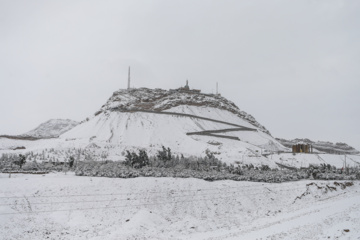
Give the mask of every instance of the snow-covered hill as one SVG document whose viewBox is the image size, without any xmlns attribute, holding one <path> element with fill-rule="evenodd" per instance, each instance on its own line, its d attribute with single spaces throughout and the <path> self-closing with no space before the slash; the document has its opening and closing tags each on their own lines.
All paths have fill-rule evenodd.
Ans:
<svg viewBox="0 0 360 240">
<path fill-rule="evenodd" d="M 139 88 L 141 89 L 120 90 L 115 92 L 112 96 L 92 118 L 60 136 L 61 139 L 71 141 L 92 142 L 101 147 L 115 149 L 109 153 L 109 159 L 123 159 L 118 153 L 126 150 L 147 149 L 150 154 L 155 154 L 162 146 L 171 147 L 173 154 L 179 154 L 199 156 L 205 156 L 205 152 L 211 152 L 224 161 L 232 162 L 238 160 L 251 161 L 256 158 L 258 163 L 272 165 L 268 160 L 260 154 L 264 151 L 282 151 L 286 149 L 271 136 L 267 130 L 250 115 L 240 110 L 236 105 L 222 97 L 215 95 L 203 94 L 195 92 Z M 252 159 L 244 160 L 244 155 L 255 157 Z"/>
<path fill-rule="evenodd" d="M 68 131 L 79 124 L 78 122 L 68 119 L 52 119 L 41 124 L 36 128 L 26 133 L 21 135 L 22 136 L 38 138 L 50 138 L 57 137 L 64 133 Z"/>
<path fill-rule="evenodd" d="M 219 95 L 213 94 L 205 94 L 192 91 L 184 91 L 155 89 L 139 88 L 137 89 L 121 89 L 113 93 L 112 97 L 108 100 L 106 104 L 102 106 L 101 110 L 96 113 L 97 114 L 108 111 L 133 111 L 137 110 L 160 111 L 168 110 L 178 106 L 210 107 L 228 111 L 250 123 L 262 131 L 270 135 L 270 133 L 266 128 L 256 121 L 254 117 L 239 109 L 234 103 Z"/>
<path fill-rule="evenodd" d="M 31 136 L 40 137 L 56 136 L 60 133 L 56 129 L 69 130 L 61 134 L 58 138 L 29 141 L 35 139 L 13 139 L 0 137 L 0 153 L 14 153 L 13 149 L 20 149 L 15 152 L 22 153 L 31 152 L 31 159 L 38 161 L 66 161 L 72 156 L 79 160 L 125 160 L 126 150 L 135 151 L 145 149 L 150 156 L 154 156 L 163 146 L 171 148 L 172 153 L 176 155 L 203 157 L 212 152 L 219 159 L 228 163 L 236 162 L 242 164 L 267 165 L 273 168 L 279 163 L 297 167 L 323 163 L 334 165 L 341 168 L 344 164 L 344 160 L 338 155 L 321 156 L 317 154 L 299 154 L 295 156 L 291 154 L 276 154 L 283 151 L 290 152 L 291 150 L 272 137 L 266 128 L 256 121 L 254 117 L 240 110 L 235 104 L 224 98 L 213 94 L 203 94 L 193 91 L 183 91 L 139 88 L 141 89 L 117 90 L 95 115 L 78 124 L 67 120 L 63 125 L 58 121 L 52 122 L 50 121 L 31 132 L 26 133 Z M 360 164 L 359 156 L 352 156 L 346 165 L 356 166 Z"/>
<path fill-rule="evenodd" d="M 345 143 L 341 143 L 339 142 L 334 144 L 334 143 L 326 141 L 321 141 L 315 142 L 305 138 L 306 139 L 299 139 L 297 138 L 292 140 L 288 140 L 279 138 L 276 138 L 280 143 L 287 147 L 291 148 L 291 146 L 296 144 L 300 142 L 311 144 L 313 148 L 321 152 L 329 153 L 334 154 L 359 154 L 360 152 L 356 149 L 350 146 Z"/>
</svg>

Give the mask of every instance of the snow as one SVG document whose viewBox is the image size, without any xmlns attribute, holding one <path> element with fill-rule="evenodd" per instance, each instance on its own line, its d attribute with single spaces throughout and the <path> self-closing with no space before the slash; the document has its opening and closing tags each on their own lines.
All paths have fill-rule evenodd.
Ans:
<svg viewBox="0 0 360 240">
<path fill-rule="evenodd" d="M 285 146 L 290 147 L 290 149 L 292 145 L 299 144 L 308 144 L 312 146 L 314 151 L 319 152 L 343 154 L 351 154 L 355 155 L 360 153 L 360 151 L 357 150 L 350 146 L 345 143 L 334 143 L 326 141 L 321 141 L 315 142 L 308 139 L 299 139 L 289 140 L 281 139 L 277 138 L 278 141 Z"/>
<path fill-rule="evenodd" d="M 310 239 L 334 239 L 338 238 L 357 239 L 360 235 L 360 183 L 355 181 L 353 186 L 342 189 L 331 181 L 318 181 L 314 182 L 323 190 L 314 185 L 306 186 L 312 181 L 302 181 L 277 184 L 227 181 L 209 182 L 197 179 L 153 178 L 120 179 L 104 178 L 77 177 L 70 173 L 52 173 L 45 175 L 32 175 L 12 174 L 11 178 L 6 174 L 0 174 L 1 187 L 0 192 L 0 235 L 8 239 L 88 239 L 92 240 L 109 239 Z M 324 191 L 327 185 L 337 188 L 332 191 Z M 300 199 L 294 200 L 306 191 L 310 193 Z"/>
<path fill-rule="evenodd" d="M 102 113 L 62 135 L 61 139 L 89 139 L 96 136 L 92 141 L 100 144 L 111 144 L 117 146 L 118 151 L 123 151 L 129 149 L 139 149 L 143 148 L 154 154 L 162 146 L 171 147 L 173 154 L 179 154 L 199 156 L 205 156 L 205 151 L 208 149 L 213 152 L 220 152 L 219 158 L 227 162 L 231 162 L 241 159 L 244 152 L 250 149 L 253 151 L 261 152 L 261 148 L 273 150 L 285 149 L 275 139 L 263 132 L 250 132 L 244 131 L 224 133 L 224 135 L 239 137 L 241 141 L 211 137 L 211 136 L 186 135 L 186 133 L 207 130 L 216 130 L 230 128 L 226 124 L 214 122 L 188 117 L 139 112 L 132 113 L 126 112 L 110 112 L 106 113 Z M 253 126 L 229 112 L 223 110 L 210 108 L 189 108 L 186 113 L 190 113 L 206 117 L 215 111 L 215 119 L 222 120 L 219 116 L 224 116 L 226 120 L 247 126 Z M 215 141 L 221 144 L 216 146 L 208 143 L 212 141 Z M 184 107 L 182 111 L 184 114 Z"/>
<path fill-rule="evenodd" d="M 136 151 L 140 149 L 146 149 L 150 155 L 155 155 L 162 146 L 170 147 L 173 154 L 188 156 L 205 156 L 206 151 L 212 151 L 218 159 L 228 163 L 240 162 L 242 164 L 267 165 L 272 168 L 277 167 L 276 162 L 295 167 L 306 167 L 310 164 L 318 165 L 323 163 L 333 165 L 339 168 L 344 166 L 344 155 L 320 154 L 298 154 L 294 155 L 290 153 L 274 154 L 264 157 L 261 153 L 276 152 L 280 150 L 287 150 L 272 137 L 261 131 L 243 131 L 220 133 L 229 136 L 238 137 L 241 141 L 200 135 L 187 135 L 185 133 L 208 130 L 216 130 L 230 128 L 226 124 L 188 117 L 139 112 L 132 113 L 128 112 L 117 112 L 113 111 L 99 114 L 73 128 L 56 139 L 44 139 L 35 141 L 19 140 L 0 138 L 0 153 L 10 153 L 15 154 L 30 152 L 41 153 L 50 149 L 56 149 L 50 153 L 54 159 L 66 160 L 69 151 L 73 153 L 75 149 L 88 149 L 96 160 L 104 160 L 104 151 L 107 160 L 124 160 L 126 150 Z M 178 106 L 168 111 L 197 115 L 251 127 L 249 123 L 228 111 L 209 107 Z M 354 155 L 347 155 L 347 162 L 348 166 L 360 166 L 360 156 Z M 10 149 L 24 145 L 27 149 L 14 151 Z"/>
<path fill-rule="evenodd" d="M 46 138 L 57 137 L 67 131 L 78 125 L 79 123 L 75 121 L 67 119 L 52 119 L 42 124 L 41 124 L 36 128 L 24 134 L 21 135 L 24 136 L 29 136 L 39 138 Z"/>
<path fill-rule="evenodd" d="M 319 165 L 322 164 L 329 164 L 338 168 L 344 167 L 345 161 L 345 155 L 329 154 L 313 154 L 299 153 L 295 154 L 289 153 L 284 153 L 282 154 L 275 154 L 271 156 L 271 159 L 276 162 L 286 165 L 296 167 L 307 167 L 311 164 Z M 360 167 L 360 155 L 346 155 L 346 165 L 349 167 Z"/>
<path fill-rule="evenodd" d="M 306 167 L 310 164 L 326 163 L 338 167 L 342 167 L 344 161 L 340 155 L 322 154 L 273 154 L 266 157 L 261 154 L 277 153 L 279 151 L 291 151 L 275 139 L 250 115 L 240 110 L 231 102 L 220 96 L 161 90 L 157 89 L 132 89 L 116 91 L 96 115 L 86 120 L 54 139 L 43 139 L 35 141 L 0 138 L 0 154 L 5 153 L 15 154 L 32 152 L 41 156 L 40 161 L 52 159 L 64 161 L 78 152 L 85 151 L 91 160 L 124 160 L 126 151 L 146 150 L 150 156 L 154 156 L 162 146 L 169 147 L 174 155 L 202 157 L 206 156 L 206 152 L 211 152 L 220 160 L 227 163 L 235 163 L 259 165 L 265 164 L 272 168 L 277 167 L 276 162 L 297 167 Z M 205 135 L 187 135 L 187 133 L 211 130 L 222 130 L 234 127 L 224 123 L 216 122 L 194 117 L 158 113 L 162 112 L 188 114 L 256 129 L 256 131 L 238 131 L 222 132 L 218 134 L 236 138 L 241 141 Z M 41 135 L 52 135 L 63 126 L 61 120 L 55 120 L 41 125 L 36 134 Z M 350 155 L 347 162 L 351 166 L 358 166 L 360 162 L 359 156 Z M 128 112 L 132 109 L 149 110 L 154 112 Z M 26 149 L 13 151 L 17 147 L 25 147 Z M 69 120 L 65 120 L 70 127 Z"/>
<path fill-rule="evenodd" d="M 344 189 L 332 181 L 315 181 L 316 185 L 309 180 L 277 184 L 227 181 L 209 182 L 197 179 L 161 178 L 136 178 L 132 179 L 79 177 L 69 173 L 52 173 L 44 175 L 0 174 L 0 235 L 2 239 L 88 239 L 92 240 L 115 239 L 315 239 L 360 238 L 360 185 L 358 181 Z M 250 115 L 242 111 L 231 102 L 220 96 L 172 91 L 143 89 L 117 90 L 96 115 L 79 124 L 70 120 L 50 120 L 24 135 L 38 137 L 59 137 L 33 141 L 12 139 L 0 137 L 0 154 L 10 154 L 31 153 L 32 161 L 47 161 L 51 159 L 64 162 L 71 156 L 77 156 L 79 160 L 124 160 L 125 151 L 145 149 L 151 157 L 163 146 L 171 148 L 172 153 L 178 155 L 204 157 L 209 150 L 219 159 L 227 163 L 266 165 L 275 168 L 277 163 L 295 167 L 307 167 L 311 164 L 328 164 L 341 168 L 345 163 L 345 156 L 319 153 L 309 154 L 275 153 L 289 150 L 272 137 L 267 130 Z M 231 128 L 228 124 L 193 117 L 155 113 L 162 112 L 188 114 L 239 125 L 258 130 L 225 132 L 220 134 L 241 139 L 236 140 L 203 135 L 187 135 L 187 133 L 211 130 L 221 130 Z M 346 155 L 346 165 L 353 167 L 360 167 L 360 155 Z M 14 147 L 25 147 L 26 149 L 13 151 Z M 142 112 L 134 110 L 147 110 L 155 112 Z M 262 153 L 273 153 L 265 157 Z M 339 143 L 339 147 L 348 147 Z"/>
<path fill-rule="evenodd" d="M 137 110 L 141 110 L 162 111 L 179 106 L 213 107 L 231 112 L 241 118 L 255 126 L 257 126 L 260 131 L 270 134 L 267 129 L 256 121 L 254 117 L 241 110 L 232 102 L 219 95 L 198 93 L 189 91 L 178 91 L 157 89 L 137 88 L 139 89 L 121 90 L 121 89 L 115 92 L 103 106 L 99 112 L 104 112 L 118 110 L 122 111 Z"/>
<path fill-rule="evenodd" d="M 228 122 L 251 128 L 256 128 L 256 127 L 243 119 L 226 110 L 211 107 L 201 106 L 200 107 L 194 106 L 181 105 L 163 111 L 166 112 L 173 112 L 189 114 L 217 120 L 224 121 Z"/>
</svg>

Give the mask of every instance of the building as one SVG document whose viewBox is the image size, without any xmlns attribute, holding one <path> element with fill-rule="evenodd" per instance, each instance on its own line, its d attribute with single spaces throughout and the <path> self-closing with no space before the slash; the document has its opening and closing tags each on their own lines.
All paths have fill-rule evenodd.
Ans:
<svg viewBox="0 0 360 240">
<path fill-rule="evenodd" d="M 304 143 L 298 143 L 294 145 L 292 145 L 292 152 L 295 153 L 313 153 L 313 149 L 312 145 Z"/>
<path fill-rule="evenodd" d="M 175 91 L 188 92 L 200 93 L 202 91 L 200 90 L 194 89 L 190 89 L 189 85 L 188 84 L 188 80 L 186 80 L 186 85 L 183 87 L 181 87 L 177 89 L 175 89 Z"/>
</svg>

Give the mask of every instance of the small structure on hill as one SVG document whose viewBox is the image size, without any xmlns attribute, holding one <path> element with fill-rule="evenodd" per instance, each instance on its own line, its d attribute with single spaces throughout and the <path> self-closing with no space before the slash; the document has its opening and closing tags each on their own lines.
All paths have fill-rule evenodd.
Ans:
<svg viewBox="0 0 360 240">
<path fill-rule="evenodd" d="M 221 96 L 221 95 L 218 91 L 218 83 L 216 83 L 216 96 Z"/>
<path fill-rule="evenodd" d="M 129 65 L 128 72 L 128 84 L 127 89 L 130 89 L 130 67 Z"/>
<path fill-rule="evenodd" d="M 295 153 L 313 153 L 313 149 L 312 145 L 304 143 L 298 143 L 294 145 L 292 145 L 292 152 Z"/>
<path fill-rule="evenodd" d="M 200 90 L 194 89 L 190 89 L 189 85 L 188 84 L 188 80 L 186 80 L 186 85 L 184 87 L 180 87 L 180 88 L 174 90 L 174 91 L 187 92 L 199 93 L 202 91 Z"/>
<path fill-rule="evenodd" d="M 190 90 L 188 83 L 188 80 L 186 80 L 186 85 L 182 88 L 179 89 L 186 90 Z"/>
</svg>

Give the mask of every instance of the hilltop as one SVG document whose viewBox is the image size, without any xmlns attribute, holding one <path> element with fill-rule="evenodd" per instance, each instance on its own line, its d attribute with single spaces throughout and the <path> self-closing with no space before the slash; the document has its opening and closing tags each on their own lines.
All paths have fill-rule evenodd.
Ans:
<svg viewBox="0 0 360 240">
<path fill-rule="evenodd" d="M 140 110 L 151 111 L 155 111 L 159 112 L 168 110 L 182 105 L 200 107 L 207 107 L 225 110 L 232 113 L 248 122 L 260 130 L 271 136 L 270 132 L 266 128 L 256 121 L 256 119 L 251 115 L 241 110 L 231 101 L 219 95 L 213 94 L 206 94 L 195 91 L 187 90 L 189 91 L 154 89 L 142 88 L 135 89 L 122 89 L 115 92 L 113 94 L 107 102 L 99 111 L 95 113 L 96 115 L 102 112 L 113 111 L 118 111 L 122 112 L 127 111 L 135 111 Z"/>
</svg>

